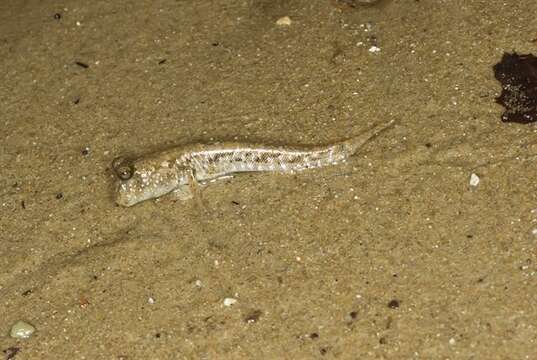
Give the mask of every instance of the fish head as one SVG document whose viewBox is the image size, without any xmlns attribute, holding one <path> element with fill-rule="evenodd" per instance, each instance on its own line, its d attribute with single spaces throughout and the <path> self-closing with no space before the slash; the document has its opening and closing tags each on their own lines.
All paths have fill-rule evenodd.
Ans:
<svg viewBox="0 0 537 360">
<path fill-rule="evenodd" d="M 148 159 L 130 160 L 124 157 L 120 157 L 113 160 L 112 165 L 112 169 L 117 179 L 115 200 L 118 205 L 129 207 L 146 200 L 157 198 L 166 194 L 176 189 L 179 184 L 179 174 L 172 161 L 156 161 L 153 159 Z"/>
</svg>

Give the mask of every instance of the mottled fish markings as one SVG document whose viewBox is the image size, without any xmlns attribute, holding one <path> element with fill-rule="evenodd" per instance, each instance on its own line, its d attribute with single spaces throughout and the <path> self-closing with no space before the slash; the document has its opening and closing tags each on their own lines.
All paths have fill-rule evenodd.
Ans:
<svg viewBox="0 0 537 360">
<path fill-rule="evenodd" d="M 131 206 L 148 199 L 157 198 L 173 191 L 181 199 L 190 199 L 198 185 L 237 173 L 246 172 L 270 172 L 289 173 L 341 163 L 357 152 L 362 145 L 393 125 L 394 120 L 387 123 L 378 125 L 358 136 L 332 145 L 309 147 L 277 147 L 238 143 L 218 143 L 207 145 L 200 144 L 177 147 L 145 156 L 135 160 L 131 160 L 121 157 L 113 160 L 112 168 L 117 177 L 116 203 L 122 206 Z"/>
</svg>

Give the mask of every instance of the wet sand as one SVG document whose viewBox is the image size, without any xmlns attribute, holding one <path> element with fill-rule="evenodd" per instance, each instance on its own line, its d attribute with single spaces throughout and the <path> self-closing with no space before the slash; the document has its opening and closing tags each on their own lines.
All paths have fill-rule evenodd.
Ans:
<svg viewBox="0 0 537 360">
<path fill-rule="evenodd" d="M 534 359 L 537 333 L 537 292 L 536 215 L 535 126 L 501 123 L 502 108 L 493 101 L 501 90 L 491 69 L 505 51 L 537 52 L 537 2 L 527 1 L 384 1 L 375 6 L 358 6 L 333 0 L 163 1 L 65 2 L 4 0 L 0 5 L 0 125 L 2 140 L 0 156 L 0 350 L 19 348 L 16 359 L 223 359 L 250 358 L 275 359 L 337 358 Z M 347 164 L 291 175 L 249 174 L 208 186 L 203 192 L 204 206 L 167 197 L 124 209 L 113 204 L 114 177 L 108 166 L 116 155 L 138 155 L 177 144 L 226 140 L 299 145 L 331 143 L 359 133 L 375 123 L 397 119 L 398 125 L 367 145 Z M 23 319 L 38 329 L 28 340 L 9 338 L 10 327 Z M 290 16 L 290 26 L 275 24 L 283 16 Z M 480 178 L 478 186 L 469 186 L 472 172 Z M 225 298 L 237 300 L 232 306 L 224 306 Z"/>
</svg>

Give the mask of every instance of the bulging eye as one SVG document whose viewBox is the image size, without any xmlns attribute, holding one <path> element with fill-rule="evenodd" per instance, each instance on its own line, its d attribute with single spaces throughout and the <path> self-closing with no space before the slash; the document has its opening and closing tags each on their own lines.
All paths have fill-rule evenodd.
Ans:
<svg viewBox="0 0 537 360">
<path fill-rule="evenodd" d="M 112 161 L 112 168 L 117 177 L 122 180 L 128 180 L 133 176 L 134 172 L 134 168 L 130 161 L 122 157 L 118 157 Z"/>
</svg>

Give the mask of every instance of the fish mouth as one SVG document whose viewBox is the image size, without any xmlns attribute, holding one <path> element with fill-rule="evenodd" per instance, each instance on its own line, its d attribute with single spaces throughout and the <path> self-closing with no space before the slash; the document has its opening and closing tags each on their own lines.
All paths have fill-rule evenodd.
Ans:
<svg viewBox="0 0 537 360">
<path fill-rule="evenodd" d="M 123 207 L 128 207 L 132 206 L 136 204 L 141 201 L 136 199 L 133 195 L 128 192 L 130 191 L 125 190 L 125 186 L 126 186 L 122 181 L 118 181 L 116 187 L 115 203 Z"/>
</svg>

